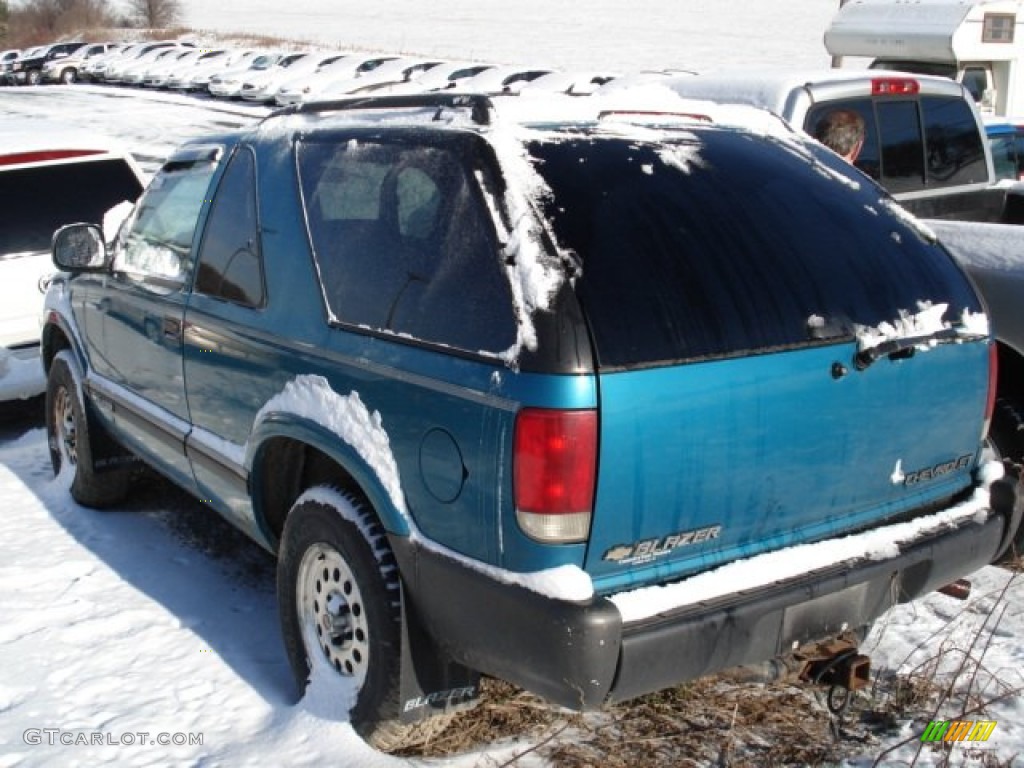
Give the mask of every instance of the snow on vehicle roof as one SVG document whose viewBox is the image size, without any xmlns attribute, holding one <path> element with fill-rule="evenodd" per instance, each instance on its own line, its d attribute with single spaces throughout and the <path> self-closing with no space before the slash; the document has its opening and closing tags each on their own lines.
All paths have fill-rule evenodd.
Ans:
<svg viewBox="0 0 1024 768">
<path fill-rule="evenodd" d="M 927 92 L 956 94 L 962 92 L 962 85 L 944 77 L 861 68 L 839 68 L 841 69 L 799 70 L 788 72 L 768 72 L 728 71 L 684 76 L 663 80 L 663 84 L 688 97 L 706 99 L 718 102 L 738 103 L 761 106 L 783 113 L 787 102 L 795 91 L 805 88 L 826 86 L 855 85 L 860 82 L 868 89 L 871 82 L 881 79 L 910 76 Z M 599 88 L 597 96 L 603 92 Z"/>
</svg>

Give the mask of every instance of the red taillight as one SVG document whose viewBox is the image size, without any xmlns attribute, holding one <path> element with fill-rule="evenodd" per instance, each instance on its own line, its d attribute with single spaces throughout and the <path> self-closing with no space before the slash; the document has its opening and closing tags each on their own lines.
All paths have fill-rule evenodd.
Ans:
<svg viewBox="0 0 1024 768">
<path fill-rule="evenodd" d="M 989 368 L 988 391 L 985 412 L 985 420 L 983 433 L 983 437 L 988 434 L 989 429 L 994 412 L 997 393 L 998 373 L 998 353 L 996 344 L 993 341 L 989 346 Z"/>
<path fill-rule="evenodd" d="M 917 80 L 911 78 L 889 77 L 884 78 L 876 78 L 872 80 L 872 95 L 916 95 L 919 91 L 919 84 Z"/>
<path fill-rule="evenodd" d="M 45 150 L 6 154 L 0 155 L 0 165 L 11 165 L 53 161 L 93 155 L 103 154 L 103 150 L 71 149 L 64 150 Z"/>
<path fill-rule="evenodd" d="M 592 410 L 556 410 L 525 408 L 517 416 L 514 443 L 513 468 L 513 489 L 518 521 L 523 530 L 533 538 L 550 542 L 584 541 L 588 535 L 595 490 L 597 459 L 597 412 Z"/>
</svg>

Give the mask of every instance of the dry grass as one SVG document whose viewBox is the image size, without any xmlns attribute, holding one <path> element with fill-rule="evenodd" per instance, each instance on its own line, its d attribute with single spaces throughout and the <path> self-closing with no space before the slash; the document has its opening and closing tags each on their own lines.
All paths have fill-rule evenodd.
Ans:
<svg viewBox="0 0 1024 768">
<path fill-rule="evenodd" d="M 702 679 L 585 716 L 553 708 L 508 683 L 485 678 L 481 703 L 473 710 L 462 713 L 437 740 L 406 755 L 441 759 L 507 744 L 530 744 L 502 765 L 490 759 L 481 764 L 501 768 L 538 758 L 561 768 L 632 768 L 636 766 L 714 766 L 724 768 L 770 768 L 774 766 L 826 766 L 854 757 L 876 759 L 875 765 L 915 767 L 927 751 L 928 764 L 1010 768 L 1018 763 L 1016 755 L 1008 758 L 966 745 L 923 744 L 918 737 L 932 719 L 992 719 L 986 709 L 999 701 L 1020 695 L 1022 690 L 1005 684 L 999 671 L 987 668 L 984 655 L 998 630 L 1013 578 L 1002 593 L 993 597 L 989 611 L 965 639 L 963 627 L 951 621 L 943 633 L 929 638 L 917 661 L 877 673 L 870 687 L 851 696 L 848 707 L 838 716 L 828 711 L 825 689 L 779 682 L 767 683 L 747 682 L 739 674 L 727 673 Z M 1022 565 L 1018 559 L 1007 567 L 1018 573 Z M 901 741 L 896 737 L 909 731 L 913 735 Z"/>
</svg>

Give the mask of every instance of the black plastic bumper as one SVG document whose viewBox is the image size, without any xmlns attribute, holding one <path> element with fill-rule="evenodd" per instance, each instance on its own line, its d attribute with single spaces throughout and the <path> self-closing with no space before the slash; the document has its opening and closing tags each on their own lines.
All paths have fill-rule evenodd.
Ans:
<svg viewBox="0 0 1024 768">
<path fill-rule="evenodd" d="M 817 640 L 869 623 L 898 602 L 906 602 L 990 564 L 1008 543 L 1013 520 L 1020 520 L 1021 504 L 1014 476 L 993 488 L 993 512 L 984 523 L 968 522 L 906 548 L 897 557 L 819 572 L 707 603 L 701 603 L 624 626 L 614 603 L 601 597 L 584 604 L 555 600 L 520 587 L 502 583 L 402 537 L 392 540 L 409 599 L 414 602 L 426 630 L 453 659 L 470 668 L 511 681 L 559 705 L 584 710 L 658 690 L 726 668 L 764 661 L 791 650 L 794 644 Z"/>
</svg>

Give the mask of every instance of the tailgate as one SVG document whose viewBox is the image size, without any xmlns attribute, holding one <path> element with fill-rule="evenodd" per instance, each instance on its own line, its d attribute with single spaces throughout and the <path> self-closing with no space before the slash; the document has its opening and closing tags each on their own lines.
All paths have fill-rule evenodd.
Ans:
<svg viewBox="0 0 1024 768">
<path fill-rule="evenodd" d="M 952 494 L 968 485 L 979 442 L 987 383 L 987 343 L 946 344 L 897 361 L 884 358 L 861 372 L 848 365 L 847 375 L 833 378 L 833 363 L 852 360 L 855 343 L 601 376 L 601 461 L 587 568 L 604 591 L 700 570 L 725 561 L 849 531 Z M 942 466 L 933 479 L 920 479 L 913 473 Z"/>
</svg>

